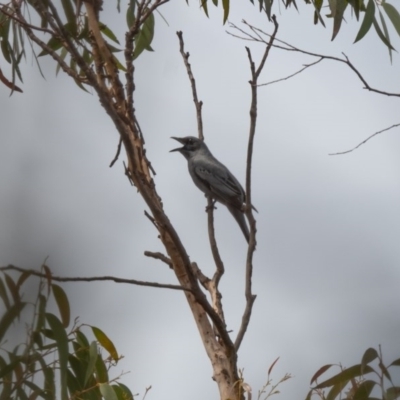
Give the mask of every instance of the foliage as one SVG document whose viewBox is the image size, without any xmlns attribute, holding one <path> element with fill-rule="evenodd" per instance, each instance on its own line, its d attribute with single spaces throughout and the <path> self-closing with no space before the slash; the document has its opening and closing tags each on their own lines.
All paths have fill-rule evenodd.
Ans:
<svg viewBox="0 0 400 400">
<path fill-rule="evenodd" d="M 400 36 L 400 15 L 396 8 L 385 0 L 304 0 L 306 4 L 314 6 L 314 14 L 313 21 L 315 25 L 320 23 L 325 27 L 325 18 L 329 18 L 333 20 L 332 40 L 334 40 L 340 30 L 346 10 L 349 8 L 358 22 L 362 20 L 355 42 L 361 40 L 373 25 L 378 36 L 384 44 L 388 47 L 390 56 L 391 52 L 394 48 L 391 43 L 387 26 L 388 20 L 392 25 Z M 265 12 L 270 22 L 273 12 L 273 6 L 274 0 L 258 0 L 258 6 L 260 11 Z M 230 1 L 226 0 L 221 2 L 224 10 L 223 23 L 225 23 L 229 15 L 230 5 Z M 285 8 L 294 7 L 298 10 L 296 0 L 281 0 Z M 201 2 L 204 12 L 208 17 L 208 5 L 209 1 L 205 0 Z M 212 0 L 214 5 L 218 7 L 218 0 Z M 255 0 L 250 0 L 253 5 Z M 323 11 L 327 8 L 327 12 Z"/>
<path fill-rule="evenodd" d="M 360 364 L 357 364 L 347 368 L 343 368 L 339 365 L 335 365 L 342 370 L 332 377 L 318 384 L 317 381 L 319 377 L 329 370 L 335 364 L 329 364 L 322 367 L 315 373 L 311 380 L 311 385 L 317 383 L 317 385 L 309 391 L 306 400 L 311 400 L 314 394 L 323 400 L 333 400 L 337 398 L 349 400 L 394 400 L 400 398 L 400 386 L 395 386 L 388 368 L 400 367 L 400 359 L 396 359 L 386 366 L 383 360 L 381 348 L 377 350 L 373 348 L 369 348 L 365 351 Z M 374 390 L 379 393 L 377 398 L 374 394 Z M 375 361 L 375 366 L 370 365 L 374 363 Z M 324 392 L 329 389 L 327 393 Z"/>
<path fill-rule="evenodd" d="M 0 296 L 5 309 L 0 321 L 0 400 L 10 399 L 21 400 L 41 398 L 45 400 L 61 399 L 110 400 L 125 400 L 134 399 L 131 391 L 124 385 L 109 377 L 109 369 L 121 359 L 114 345 L 104 332 L 95 326 L 74 325 L 70 327 L 70 310 L 68 298 L 63 289 L 52 281 L 51 271 L 44 265 L 42 269 L 47 278 L 41 278 L 36 296 L 33 302 L 24 300 L 22 291 L 30 286 L 36 278 L 28 272 L 21 273 L 16 279 L 4 272 L 0 278 Z M 29 318 L 31 322 L 27 324 L 26 341 L 15 346 L 12 342 L 13 337 L 12 330 L 15 324 L 21 331 L 23 323 Z M 83 330 L 83 328 L 90 328 L 96 340 L 89 340 Z M 54 300 L 57 306 L 57 313 L 50 313 L 48 308 L 54 308 Z M 104 360 L 100 350 L 103 349 L 110 355 Z"/>
</svg>

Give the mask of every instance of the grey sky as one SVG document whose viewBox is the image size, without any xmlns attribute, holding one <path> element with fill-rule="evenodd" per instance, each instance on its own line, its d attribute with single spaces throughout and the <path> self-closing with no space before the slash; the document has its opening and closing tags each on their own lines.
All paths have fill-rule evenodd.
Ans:
<svg viewBox="0 0 400 400">
<path fill-rule="evenodd" d="M 287 371 L 295 376 L 281 387 L 280 400 L 304 399 L 312 375 L 322 364 L 342 362 L 346 367 L 358 362 L 366 348 L 382 344 L 387 362 L 399 356 L 400 247 L 398 241 L 400 232 L 399 129 L 386 132 L 351 154 L 332 157 L 327 154 L 351 148 L 374 132 L 399 122 L 398 100 L 366 92 L 352 71 L 337 63 L 326 61 L 294 78 L 259 90 L 259 112 L 253 167 L 253 201 L 257 208 L 258 248 L 255 255 L 254 290 L 257 296 L 251 323 L 239 354 L 239 364 L 255 394 L 265 382 L 269 365 L 280 355 L 273 377 L 275 383 Z M 24 94 L 15 93 L 10 99 L 4 86 L 0 91 L 1 142 L 0 147 L 0 265 L 11 263 L 28 268 L 38 268 L 46 256 L 53 273 L 66 276 L 110 275 L 154 281 L 176 283 L 172 272 L 162 264 L 143 256 L 144 250 L 163 251 L 155 229 L 143 214 L 147 208 L 123 174 L 122 159 L 110 170 L 118 139 L 116 131 L 94 95 L 87 95 L 62 74 L 55 78 L 52 60 L 43 59 L 44 81 L 30 59 L 24 67 Z M 193 2 L 189 7 L 183 1 L 170 3 L 161 10 L 169 25 L 156 16 L 154 53 L 145 52 L 137 62 L 136 107 L 146 141 L 148 155 L 157 173 L 155 181 L 167 212 L 190 255 L 207 274 L 214 270 L 208 243 L 204 195 L 192 184 L 184 157 L 168 151 L 176 146 L 169 136 L 195 135 L 197 130 L 189 83 L 178 49 L 176 30 L 182 30 L 204 108 L 205 139 L 211 151 L 244 183 L 249 101 L 249 68 L 243 42 L 227 35 L 221 24 L 223 10 L 210 7 L 211 19 L 207 19 Z M 63 284 L 72 304 L 72 315 L 107 332 L 125 358 L 114 370 L 132 371 L 121 380 L 135 393 L 143 393 L 146 386 L 153 385 L 148 399 L 185 399 L 217 398 L 217 388 L 211 377 L 212 371 L 182 293 L 110 283 Z M 362 42 L 352 45 L 358 27 L 350 17 L 334 42 L 330 42 L 331 28 L 313 27 L 311 8 L 300 5 L 300 16 L 293 9 L 277 15 L 280 26 L 278 37 L 304 49 L 339 56 L 343 50 L 373 86 L 398 93 L 399 56 L 395 53 L 392 67 L 386 50 L 372 30 Z M 244 264 L 247 245 L 240 230 L 226 209 L 220 205 L 216 213 L 216 234 L 227 271 L 221 284 L 228 326 L 237 333 L 244 305 Z M 272 50 L 261 81 L 269 81 L 291 74 L 313 58 Z M 272 28 L 248 1 L 240 6 L 232 4 L 230 20 L 238 25 L 242 18 L 270 32 Z M 114 3 L 105 22 L 122 37 L 125 15 L 114 15 Z M 261 56 L 262 46 L 250 44 L 255 60 Z"/>
</svg>

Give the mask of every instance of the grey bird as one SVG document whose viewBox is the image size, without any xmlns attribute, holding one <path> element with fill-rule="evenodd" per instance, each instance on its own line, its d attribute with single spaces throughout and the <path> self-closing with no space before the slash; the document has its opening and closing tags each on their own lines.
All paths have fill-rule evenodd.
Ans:
<svg viewBox="0 0 400 400">
<path fill-rule="evenodd" d="M 213 156 L 205 143 L 201 140 L 195 137 L 188 136 L 182 138 L 172 137 L 184 146 L 171 150 L 171 152 L 178 151 L 187 159 L 189 172 L 196 186 L 208 196 L 226 206 L 239 225 L 248 243 L 249 241 L 249 230 L 244 217 L 244 204 L 246 200 L 245 192 L 241 185 L 231 172 Z"/>
</svg>

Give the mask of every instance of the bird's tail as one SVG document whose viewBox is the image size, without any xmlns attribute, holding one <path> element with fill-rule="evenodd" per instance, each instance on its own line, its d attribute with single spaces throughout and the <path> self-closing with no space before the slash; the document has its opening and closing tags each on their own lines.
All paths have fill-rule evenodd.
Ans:
<svg viewBox="0 0 400 400">
<path fill-rule="evenodd" d="M 227 206 L 228 209 L 233 216 L 237 222 L 245 237 L 248 243 L 249 241 L 249 236 L 250 236 L 248 227 L 246 222 L 245 217 L 243 212 L 236 208 L 231 206 Z"/>
</svg>

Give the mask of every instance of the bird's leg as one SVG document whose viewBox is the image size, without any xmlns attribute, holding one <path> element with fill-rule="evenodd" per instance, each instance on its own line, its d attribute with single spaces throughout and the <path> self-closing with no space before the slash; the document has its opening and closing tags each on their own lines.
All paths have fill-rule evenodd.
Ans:
<svg viewBox="0 0 400 400">
<path fill-rule="evenodd" d="M 217 200 L 213 199 L 211 199 L 211 206 L 207 205 L 205 209 L 206 212 L 210 211 L 210 209 L 217 209 L 217 207 L 215 207 L 215 204 Z"/>
</svg>

